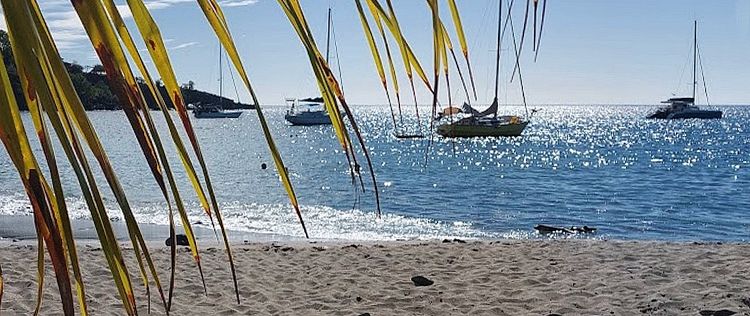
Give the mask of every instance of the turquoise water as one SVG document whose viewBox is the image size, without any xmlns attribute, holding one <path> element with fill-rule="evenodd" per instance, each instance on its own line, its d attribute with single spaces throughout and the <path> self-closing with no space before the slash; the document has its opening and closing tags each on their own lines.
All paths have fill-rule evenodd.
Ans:
<svg viewBox="0 0 750 316">
<path fill-rule="evenodd" d="M 647 106 L 544 106 L 521 137 L 449 140 L 436 137 L 427 151 L 428 140 L 395 140 L 387 107 L 360 106 L 355 109 L 375 165 L 384 217 L 376 220 L 372 190 L 357 194 L 350 181 L 346 160 L 329 126 L 291 127 L 283 121 L 284 108 L 270 107 L 265 111 L 292 177 L 312 237 L 372 240 L 457 237 L 466 238 L 537 238 L 532 227 L 540 223 L 564 226 L 593 226 L 599 228 L 598 238 L 665 240 L 697 240 L 750 241 L 750 129 L 744 125 L 750 120 L 749 107 L 720 107 L 726 116 L 723 120 L 650 121 L 642 118 L 654 108 Z M 247 112 L 239 119 L 194 121 L 229 228 L 237 231 L 295 237 L 303 235 L 276 175 L 254 112 Z M 93 112 L 89 113 L 141 222 L 167 224 L 166 208 L 125 119 L 121 112 Z M 17 175 L 3 152 L 0 156 L 0 215 L 28 215 L 28 205 Z M 75 219 L 88 219 L 88 211 L 80 198 L 72 172 L 63 165 L 63 177 Z M 178 174 L 184 195 L 191 208 L 191 220 L 206 222 L 183 174 Z M 520 107 L 505 107 L 501 113 L 523 113 Z M 176 156 L 172 155 L 173 169 L 182 169 Z M 117 218 L 116 204 L 110 196 L 108 202 Z M 271 168 L 260 168 L 264 162 Z"/>
</svg>

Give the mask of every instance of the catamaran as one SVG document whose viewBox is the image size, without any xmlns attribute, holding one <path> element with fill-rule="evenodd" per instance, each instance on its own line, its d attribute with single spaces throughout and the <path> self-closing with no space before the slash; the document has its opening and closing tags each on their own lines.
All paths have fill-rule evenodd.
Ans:
<svg viewBox="0 0 750 316">
<path fill-rule="evenodd" d="M 286 112 L 285 117 L 286 120 L 293 125 L 305 126 L 318 125 L 331 125 L 332 123 L 329 114 L 326 109 L 324 101 L 322 97 L 316 97 L 312 98 L 307 98 L 303 99 L 289 98 L 285 100 L 290 109 Z M 329 63 L 330 46 L 330 42 L 332 23 L 331 8 L 328 9 L 327 28 L 326 55 L 326 62 Z"/>
<path fill-rule="evenodd" d="M 443 137 L 488 137 L 511 136 L 520 136 L 529 123 L 529 119 L 520 116 L 512 115 L 506 115 L 498 116 L 498 104 L 500 57 L 500 49 L 502 37 L 501 26 L 502 6 L 502 0 L 500 0 L 498 18 L 495 77 L 495 88 L 494 99 L 491 105 L 485 110 L 481 112 L 473 108 L 465 102 L 462 109 L 452 108 L 446 109 L 447 117 L 453 118 L 456 111 L 469 115 L 454 122 L 439 125 L 436 132 Z M 516 63 L 518 63 L 518 54 L 516 54 Z"/>
<path fill-rule="evenodd" d="M 694 21 L 694 34 L 693 57 L 693 70 L 692 93 L 692 97 L 674 97 L 660 103 L 670 104 L 662 108 L 647 117 L 650 119 L 720 119 L 723 115 L 722 111 L 716 110 L 702 110 L 694 104 L 696 100 L 697 74 L 698 55 L 697 32 L 697 21 Z M 708 100 L 707 90 L 703 89 L 706 91 L 706 99 Z M 701 71 L 703 71 L 702 62 L 701 63 Z M 705 87 L 705 77 L 704 79 L 704 89 Z"/>
</svg>

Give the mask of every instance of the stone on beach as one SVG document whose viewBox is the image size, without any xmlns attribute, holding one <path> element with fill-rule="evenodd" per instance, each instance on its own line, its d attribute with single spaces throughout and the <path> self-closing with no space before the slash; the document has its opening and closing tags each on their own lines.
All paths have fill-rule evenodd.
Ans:
<svg viewBox="0 0 750 316">
<path fill-rule="evenodd" d="M 698 313 L 702 316 L 729 316 L 734 315 L 737 313 L 736 312 L 725 309 L 721 309 L 723 310 L 703 310 Z"/>
<path fill-rule="evenodd" d="M 415 285 L 416 286 L 429 286 L 434 284 L 434 281 L 422 276 L 415 276 L 411 278 L 411 280 Z"/>
<path fill-rule="evenodd" d="M 189 246 L 189 242 L 187 236 L 183 234 L 177 234 L 176 236 L 175 234 L 176 240 L 176 245 L 181 246 Z M 170 237 L 165 240 L 165 245 L 167 246 L 171 246 L 172 244 L 172 237 Z"/>
</svg>

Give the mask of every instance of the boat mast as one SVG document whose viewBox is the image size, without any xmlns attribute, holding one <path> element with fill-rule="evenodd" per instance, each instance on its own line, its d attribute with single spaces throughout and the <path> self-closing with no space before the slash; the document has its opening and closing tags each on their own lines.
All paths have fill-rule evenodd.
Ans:
<svg viewBox="0 0 750 316">
<path fill-rule="evenodd" d="M 497 29 L 496 57 L 495 81 L 494 102 L 498 102 L 499 84 L 499 72 L 500 64 L 501 50 L 500 52 L 501 46 L 501 27 L 502 5 L 503 0 L 499 0 L 498 20 Z"/>
<path fill-rule="evenodd" d="M 220 110 L 222 108 L 223 88 L 223 76 L 222 55 L 222 48 L 220 43 L 219 46 L 219 99 L 218 106 Z"/>
<path fill-rule="evenodd" d="M 694 45 L 693 72 L 693 88 L 692 90 L 693 104 L 695 104 L 696 90 L 697 81 L 696 77 L 697 67 L 697 20 L 694 20 Z"/>
<path fill-rule="evenodd" d="M 326 51 L 326 63 L 329 63 L 330 47 L 331 27 L 331 9 L 329 6 L 328 10 L 327 25 L 327 32 Z"/>
</svg>

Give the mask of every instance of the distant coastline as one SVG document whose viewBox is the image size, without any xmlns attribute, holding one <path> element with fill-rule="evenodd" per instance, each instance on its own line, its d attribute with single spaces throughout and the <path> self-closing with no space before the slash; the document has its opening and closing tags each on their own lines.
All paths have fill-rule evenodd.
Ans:
<svg viewBox="0 0 750 316">
<path fill-rule="evenodd" d="M 96 65 L 92 67 L 85 67 L 76 63 L 65 62 L 65 66 L 83 105 L 86 110 L 121 110 L 122 107 L 118 99 L 110 89 L 102 65 Z M 235 110 L 240 109 L 254 109 L 253 105 L 242 103 L 207 92 L 195 89 L 193 81 L 183 84 L 181 88 L 185 102 L 189 106 L 205 105 L 214 106 L 221 105 L 222 108 Z M 14 61 L 8 36 L 5 31 L 0 30 L 0 50 L 3 56 L 3 61 L 7 69 L 12 88 L 20 109 L 24 111 L 28 110 L 22 87 Z M 141 78 L 137 78 L 139 81 L 139 85 L 144 94 L 148 107 L 154 110 L 158 109 L 158 105 L 146 84 Z M 165 87 L 158 80 L 156 83 L 163 98 L 170 109 L 174 108 Z"/>
</svg>

